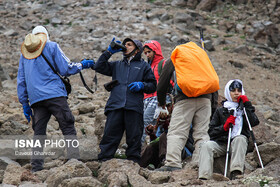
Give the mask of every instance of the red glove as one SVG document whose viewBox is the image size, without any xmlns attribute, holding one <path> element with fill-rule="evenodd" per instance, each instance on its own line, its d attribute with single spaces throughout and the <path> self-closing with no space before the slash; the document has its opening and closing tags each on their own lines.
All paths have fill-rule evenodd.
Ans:
<svg viewBox="0 0 280 187">
<path fill-rule="evenodd" d="M 248 102 L 246 101 L 250 101 L 249 100 L 246 95 L 240 95 L 237 100 L 238 104 L 239 103 L 241 99 L 243 103 Z"/>
<path fill-rule="evenodd" d="M 230 115 L 227 119 L 223 127 L 225 131 L 228 131 L 230 126 L 230 124 L 235 125 L 235 119 L 237 118 L 232 115 Z"/>
</svg>

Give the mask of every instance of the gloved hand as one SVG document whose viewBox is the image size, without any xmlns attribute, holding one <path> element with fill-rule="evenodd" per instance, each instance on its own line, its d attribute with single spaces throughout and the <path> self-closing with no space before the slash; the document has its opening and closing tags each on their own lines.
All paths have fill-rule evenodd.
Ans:
<svg viewBox="0 0 280 187">
<path fill-rule="evenodd" d="M 250 101 L 249 100 L 246 95 L 240 95 L 237 100 L 238 104 L 239 103 L 241 99 L 243 103 L 248 102 L 246 101 Z"/>
<path fill-rule="evenodd" d="M 163 118 L 168 118 L 166 117 L 170 114 L 169 113 L 167 109 L 166 106 L 161 107 L 163 106 L 160 106 L 156 107 L 156 108 L 154 116 L 154 119 L 158 119 L 158 117 Z"/>
<path fill-rule="evenodd" d="M 25 116 L 28 121 L 28 124 L 30 122 L 32 115 L 33 117 L 31 107 L 30 108 L 29 104 L 25 104 L 24 106 L 23 104 L 23 108 L 24 114 Z"/>
<path fill-rule="evenodd" d="M 151 125 L 148 125 L 145 129 L 146 134 L 150 136 L 150 140 L 152 141 L 157 138 L 156 134 L 155 133 L 155 127 L 154 126 L 150 124 Z"/>
<path fill-rule="evenodd" d="M 114 42 L 115 38 L 113 38 L 110 44 L 111 45 L 109 45 L 107 50 L 112 54 L 122 51 L 122 48 L 113 49 L 112 50 L 111 43 Z M 121 44 L 121 41 L 115 41 L 120 44 Z"/>
<path fill-rule="evenodd" d="M 223 127 L 225 131 L 228 131 L 230 126 L 230 124 L 235 125 L 235 119 L 237 118 L 232 115 L 230 115 L 226 121 Z"/>
<path fill-rule="evenodd" d="M 163 126 L 161 127 L 165 130 L 168 130 L 168 128 L 170 121 L 170 116 L 169 116 L 165 118 L 160 118 L 160 116 L 157 120 L 157 125 L 159 126 Z"/>
<path fill-rule="evenodd" d="M 94 60 L 91 60 L 85 59 L 80 62 L 82 65 L 82 69 L 90 68 L 94 66 L 95 62 L 94 64 Z"/>
<path fill-rule="evenodd" d="M 138 92 L 144 89 L 144 84 L 141 82 L 134 82 L 128 85 L 128 86 L 130 90 L 130 91 L 134 92 Z"/>
</svg>

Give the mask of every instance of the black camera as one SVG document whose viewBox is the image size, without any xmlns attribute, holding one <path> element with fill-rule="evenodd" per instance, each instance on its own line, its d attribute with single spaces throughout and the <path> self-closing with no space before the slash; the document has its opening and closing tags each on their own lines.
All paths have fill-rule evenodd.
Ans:
<svg viewBox="0 0 280 187">
<path fill-rule="evenodd" d="M 122 51 L 126 51 L 126 47 L 123 45 L 114 41 L 113 40 L 110 44 L 111 48 L 115 50 L 116 49 L 120 49 L 121 47 Z"/>
<path fill-rule="evenodd" d="M 119 84 L 118 80 L 113 80 L 109 82 L 104 84 L 104 87 L 109 93 L 115 86 L 119 85 Z"/>
</svg>

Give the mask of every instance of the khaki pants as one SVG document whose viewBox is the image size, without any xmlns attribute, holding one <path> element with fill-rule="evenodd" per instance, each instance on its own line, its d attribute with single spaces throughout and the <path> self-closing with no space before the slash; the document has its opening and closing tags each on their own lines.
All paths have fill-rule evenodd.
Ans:
<svg viewBox="0 0 280 187">
<path fill-rule="evenodd" d="M 201 143 L 209 140 L 208 129 L 209 124 L 210 120 L 211 110 L 211 106 L 210 99 L 204 98 L 190 98 L 192 99 L 187 99 L 177 102 L 174 106 L 170 123 L 167 136 L 167 148 L 166 161 L 165 166 L 168 166 L 182 168 L 181 157 L 181 153 L 187 141 L 191 124 L 193 128 L 193 136 L 194 140 L 195 150 L 193 154 L 192 161 L 194 164 L 198 164 L 199 158 L 199 151 Z"/>
<path fill-rule="evenodd" d="M 214 141 L 209 141 L 204 143 L 201 147 L 200 157 L 199 164 L 199 178 L 211 179 L 212 178 L 213 170 L 213 166 L 214 158 L 222 156 L 227 154 L 226 153 L 227 145 L 220 145 L 218 144 Z M 230 147 L 231 160 L 230 161 L 230 172 L 237 170 L 243 172 L 246 152 L 247 151 L 248 141 L 247 137 L 243 135 L 239 135 L 234 138 L 231 142 Z"/>
</svg>

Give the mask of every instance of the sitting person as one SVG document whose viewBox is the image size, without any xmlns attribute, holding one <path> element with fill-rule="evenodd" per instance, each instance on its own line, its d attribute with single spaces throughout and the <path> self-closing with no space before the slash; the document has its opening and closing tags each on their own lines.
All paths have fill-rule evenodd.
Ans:
<svg viewBox="0 0 280 187">
<path fill-rule="evenodd" d="M 248 123 L 245 115 L 242 108 L 238 105 L 242 101 L 244 106 L 250 122 L 251 126 L 255 126 L 259 124 L 259 120 L 255 114 L 255 109 L 252 105 L 245 94 L 241 80 L 235 79 L 236 80 L 231 80 L 226 84 L 224 93 L 227 100 L 222 103 L 223 107 L 218 108 L 214 114 L 212 119 L 210 123 L 208 132 L 210 137 L 210 141 L 203 143 L 200 151 L 199 168 L 199 179 L 211 179 L 213 174 L 213 166 L 214 158 L 226 155 L 227 149 L 227 143 L 228 141 L 230 124 L 232 124 L 232 128 L 230 148 L 231 159 L 230 162 L 230 177 L 232 180 L 236 178 L 237 175 L 243 174 L 245 157 L 247 151 L 248 141 L 250 134 Z M 232 111 L 235 113 L 232 115 Z"/>
<path fill-rule="evenodd" d="M 168 115 L 166 116 L 159 116 L 157 119 L 156 125 L 154 126 L 150 124 L 145 128 L 145 132 L 148 136 L 149 134 L 150 140 L 151 142 L 143 149 L 139 165 L 142 167 L 147 167 L 148 169 L 152 169 L 159 168 L 164 165 L 165 158 L 167 145 L 167 134 L 171 116 L 173 108 L 173 104 L 172 100 L 168 99 L 166 99 L 166 107 L 168 111 Z M 192 128 L 190 131 L 190 136 L 185 147 L 182 152 L 182 160 L 186 158 L 187 156 L 191 156 L 193 151 L 194 151 L 192 135 Z"/>
</svg>

